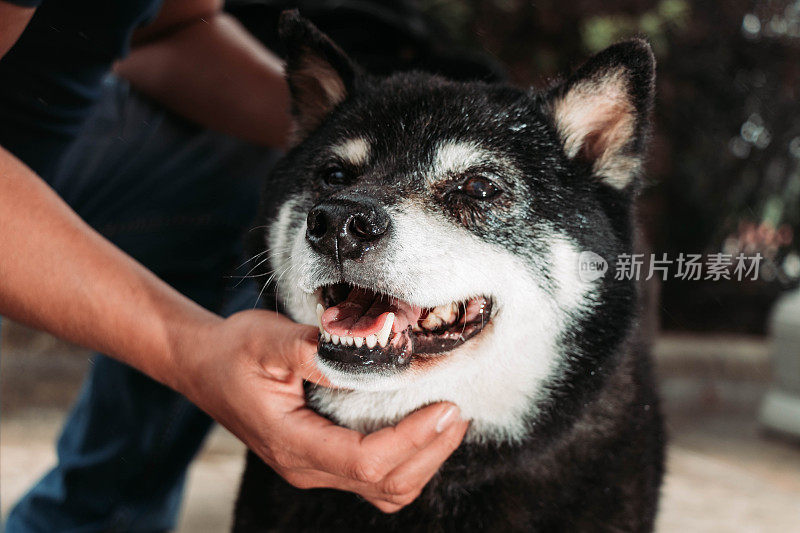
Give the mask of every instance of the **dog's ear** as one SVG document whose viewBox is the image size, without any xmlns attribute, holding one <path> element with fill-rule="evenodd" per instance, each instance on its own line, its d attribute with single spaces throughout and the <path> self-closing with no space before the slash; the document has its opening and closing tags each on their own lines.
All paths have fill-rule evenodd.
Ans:
<svg viewBox="0 0 800 533">
<path fill-rule="evenodd" d="M 308 20 L 300 16 L 297 9 L 282 11 L 279 22 L 279 36 L 286 53 L 286 76 L 292 98 L 292 111 L 295 123 L 295 129 L 293 143 L 297 143 L 318 127 L 327 114 L 343 101 L 352 90 L 360 73 L 359 69 L 337 45 Z"/>
<path fill-rule="evenodd" d="M 623 189 L 635 181 L 641 169 L 649 127 L 649 118 L 654 93 L 655 61 L 650 45 L 644 40 L 636 39 L 613 45 L 591 58 L 568 79 L 547 94 L 548 108 L 567 157 L 587 164 L 596 178 L 617 189 Z"/>
</svg>

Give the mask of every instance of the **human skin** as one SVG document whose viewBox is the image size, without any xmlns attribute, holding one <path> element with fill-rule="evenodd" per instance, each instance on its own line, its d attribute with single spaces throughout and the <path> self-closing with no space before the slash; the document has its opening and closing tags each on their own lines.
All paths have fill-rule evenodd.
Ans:
<svg viewBox="0 0 800 533">
<path fill-rule="evenodd" d="M 181 393 L 231 431 L 290 483 L 301 488 L 333 488 L 357 493 L 385 512 L 394 512 L 411 502 L 461 441 L 467 427 L 453 404 L 433 404 L 410 415 L 396 426 L 365 435 L 337 426 L 306 407 L 302 379 L 328 384 L 314 365 L 318 329 L 295 323 L 277 313 L 259 310 L 243 311 L 223 320 L 180 294 L 85 224 L 41 178 L 5 149 L 0 146 L 0 314 L 106 354 L 132 366 Z M 116 67 L 135 86 L 186 117 L 207 126 L 269 146 L 283 146 L 290 127 L 288 99 L 280 62 L 220 11 L 219 2 L 168 0 L 151 26 L 136 33 L 133 53 Z M 0 1 L 0 57 L 11 48 L 35 11 Z"/>
</svg>

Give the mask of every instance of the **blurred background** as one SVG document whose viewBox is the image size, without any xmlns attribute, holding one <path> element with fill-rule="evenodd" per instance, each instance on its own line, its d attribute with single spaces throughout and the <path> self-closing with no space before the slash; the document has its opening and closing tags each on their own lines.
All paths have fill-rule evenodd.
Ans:
<svg viewBox="0 0 800 533">
<path fill-rule="evenodd" d="M 657 295 L 649 318 L 655 337 L 656 364 L 671 442 L 658 531 L 798 531 L 800 520 L 800 244 L 800 1 L 741 1 L 629 0 L 607 1 L 446 0 L 388 1 L 311 0 L 304 2 L 239 0 L 228 2 L 228 9 L 269 46 L 276 47 L 274 30 L 279 10 L 296 5 L 371 71 L 378 73 L 400 68 L 422 68 L 461 78 L 506 79 L 518 85 L 545 87 L 606 46 L 629 36 L 644 36 L 651 41 L 658 61 L 653 140 L 639 213 L 649 253 L 674 259 L 680 254 L 762 254 L 758 280 L 650 280 L 651 293 Z M 1 364 L 3 421 L 0 438 L 0 499 L 3 511 L 53 460 L 52 443 L 66 408 L 73 398 L 89 360 L 86 352 L 4 321 Z M 192 472 L 182 531 L 225 531 L 241 467 L 242 446 L 221 430 L 214 434 Z"/>
</svg>

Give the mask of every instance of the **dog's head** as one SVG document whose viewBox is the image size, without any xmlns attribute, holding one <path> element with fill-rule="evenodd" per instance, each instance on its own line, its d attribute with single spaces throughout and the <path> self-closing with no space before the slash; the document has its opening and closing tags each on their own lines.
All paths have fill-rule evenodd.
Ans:
<svg viewBox="0 0 800 533">
<path fill-rule="evenodd" d="M 362 413 L 355 403 L 338 416 L 362 427 L 376 417 L 388 422 L 429 401 L 452 400 L 461 405 L 464 416 L 513 436 L 520 432 L 533 401 L 543 397 L 548 383 L 562 382 L 586 349 L 578 339 L 588 329 L 606 327 L 604 342 L 618 342 L 630 321 L 633 296 L 631 285 L 608 277 L 584 281 L 579 274 L 579 253 L 590 250 L 608 259 L 630 249 L 630 204 L 637 188 L 653 91 L 654 61 L 648 44 L 637 40 L 617 44 L 594 57 L 567 80 L 545 93 L 495 84 L 453 82 L 423 73 L 403 73 L 379 79 L 364 74 L 337 46 L 294 11 L 282 16 L 280 31 L 287 53 L 287 77 L 292 95 L 295 124 L 294 147 L 278 165 L 265 195 L 277 214 L 266 235 L 278 301 L 293 319 L 320 326 L 318 366 L 334 384 L 352 392 L 334 394 L 338 398 L 372 395 Z"/>
</svg>

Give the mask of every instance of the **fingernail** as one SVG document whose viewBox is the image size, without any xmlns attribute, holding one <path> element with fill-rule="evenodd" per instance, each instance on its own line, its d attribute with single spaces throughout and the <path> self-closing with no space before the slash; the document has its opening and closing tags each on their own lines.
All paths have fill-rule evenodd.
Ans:
<svg viewBox="0 0 800 533">
<path fill-rule="evenodd" d="M 437 422 L 436 429 L 437 433 L 441 433 L 444 431 L 454 423 L 455 423 L 459 416 L 460 411 L 457 406 L 451 406 L 441 415 Z"/>
</svg>

